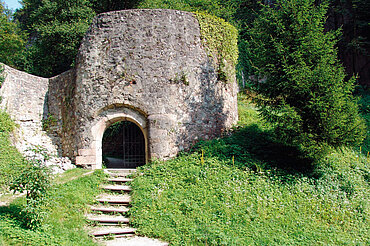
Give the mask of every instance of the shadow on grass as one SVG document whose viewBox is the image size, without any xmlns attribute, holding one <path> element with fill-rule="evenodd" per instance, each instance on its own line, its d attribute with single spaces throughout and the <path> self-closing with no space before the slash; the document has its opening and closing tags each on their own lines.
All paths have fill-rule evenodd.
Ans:
<svg viewBox="0 0 370 246">
<path fill-rule="evenodd" d="M 22 218 L 19 216 L 21 216 L 22 206 L 17 204 L 11 204 L 7 206 L 0 206 L 0 219 L 5 218 L 9 218 L 19 222 L 20 226 L 22 223 Z"/>
<path fill-rule="evenodd" d="M 229 163 L 233 156 L 235 161 L 234 165 L 240 168 L 250 168 L 256 171 L 261 170 L 275 169 L 279 172 L 294 174 L 303 174 L 309 176 L 313 174 L 314 168 L 312 164 L 312 160 L 305 158 L 302 152 L 297 147 L 284 145 L 275 140 L 271 131 L 261 129 L 257 124 L 252 124 L 252 125 L 241 127 L 235 130 L 230 136 L 209 141 L 201 141 L 196 145 L 194 150 L 204 150 L 205 156 L 209 156 L 216 157 Z"/>
</svg>

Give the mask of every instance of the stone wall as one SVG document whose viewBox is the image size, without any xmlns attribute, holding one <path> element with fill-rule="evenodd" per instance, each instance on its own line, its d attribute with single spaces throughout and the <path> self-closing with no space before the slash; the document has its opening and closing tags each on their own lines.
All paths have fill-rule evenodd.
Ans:
<svg viewBox="0 0 370 246">
<path fill-rule="evenodd" d="M 60 155 L 69 157 L 74 163 L 77 152 L 75 145 L 75 141 L 74 137 L 76 117 L 75 110 L 75 105 L 73 100 L 75 93 L 75 70 L 72 69 L 50 79 L 48 89 L 48 117 L 53 119 L 55 125 L 52 126 L 49 132 L 49 135 L 53 135 L 56 139 L 55 144 L 59 146 Z"/>
<path fill-rule="evenodd" d="M 47 117 L 48 113 L 47 100 L 47 96 L 49 81 L 48 79 L 35 76 L 19 71 L 8 66 L 4 65 L 4 70 L 5 80 L 0 89 L 0 94 L 1 100 L 0 107 L 8 113 L 18 126 L 12 136 L 14 144 L 20 152 L 26 156 L 33 156 L 31 149 L 39 148 L 44 149 L 53 157 L 45 163 L 53 167 L 55 172 L 71 168 L 70 161 L 65 158 L 59 158 L 58 147 L 55 143 L 55 139 L 43 130 L 43 123 Z"/>
</svg>

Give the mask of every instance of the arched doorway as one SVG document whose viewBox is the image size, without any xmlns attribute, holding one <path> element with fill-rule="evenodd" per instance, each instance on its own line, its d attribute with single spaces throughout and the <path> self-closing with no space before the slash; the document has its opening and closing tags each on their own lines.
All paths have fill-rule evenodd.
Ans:
<svg viewBox="0 0 370 246">
<path fill-rule="evenodd" d="M 146 161 L 145 144 L 145 138 L 143 133 L 139 126 L 132 122 L 124 120 L 116 122 L 111 125 L 105 130 L 102 141 L 102 153 L 104 165 L 108 168 L 135 168 L 139 166 L 144 165 Z"/>
</svg>

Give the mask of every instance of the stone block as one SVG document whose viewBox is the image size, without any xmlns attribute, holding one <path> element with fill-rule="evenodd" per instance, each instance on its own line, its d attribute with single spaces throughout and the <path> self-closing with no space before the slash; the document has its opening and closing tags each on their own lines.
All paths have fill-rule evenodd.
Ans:
<svg viewBox="0 0 370 246">
<path fill-rule="evenodd" d="M 94 156 L 76 156 L 76 165 L 92 165 L 96 163 L 96 157 Z"/>
</svg>

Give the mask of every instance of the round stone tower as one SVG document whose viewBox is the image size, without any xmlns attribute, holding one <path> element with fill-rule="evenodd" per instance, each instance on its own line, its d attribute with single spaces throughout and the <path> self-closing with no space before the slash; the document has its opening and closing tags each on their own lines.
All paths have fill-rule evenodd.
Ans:
<svg viewBox="0 0 370 246">
<path fill-rule="evenodd" d="M 227 83 L 219 79 L 217 65 L 206 48 L 202 39 L 198 20 L 193 13 L 171 10 L 126 10 L 100 14 L 95 18 L 80 47 L 74 70 L 51 79 L 49 91 L 49 107 L 61 120 L 61 143 L 64 153 L 75 160 L 76 164 L 92 168 L 102 168 L 102 144 L 104 132 L 113 124 L 120 121 L 134 123 L 140 130 L 144 139 L 145 161 L 155 158 L 166 159 L 175 156 L 179 151 L 187 149 L 201 139 L 209 139 L 219 136 L 226 129 L 230 128 L 237 120 L 237 87 L 234 75 Z"/>
</svg>

